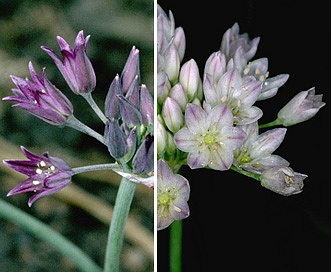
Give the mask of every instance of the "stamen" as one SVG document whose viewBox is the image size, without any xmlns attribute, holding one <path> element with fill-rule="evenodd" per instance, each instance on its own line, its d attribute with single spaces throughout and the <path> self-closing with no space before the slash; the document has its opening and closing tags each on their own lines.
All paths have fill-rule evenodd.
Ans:
<svg viewBox="0 0 331 272">
<path fill-rule="evenodd" d="M 43 161 L 40 161 L 39 165 L 41 166 L 39 167 L 45 167 L 46 165 L 47 164 Z"/>
</svg>

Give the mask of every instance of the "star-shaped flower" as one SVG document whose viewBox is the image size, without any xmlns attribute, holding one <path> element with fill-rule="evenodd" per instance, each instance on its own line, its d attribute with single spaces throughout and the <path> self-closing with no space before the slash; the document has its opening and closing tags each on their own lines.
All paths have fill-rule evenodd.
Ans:
<svg viewBox="0 0 331 272">
<path fill-rule="evenodd" d="M 28 201 L 28 205 L 30 206 L 38 199 L 55 193 L 71 183 L 71 179 L 73 172 L 67 163 L 60 158 L 49 156 L 48 152 L 44 152 L 42 156 L 39 156 L 31 152 L 22 146 L 21 149 L 28 160 L 4 160 L 3 163 L 15 170 L 28 176 L 28 178 L 10 191 L 6 196 L 12 196 L 12 195 L 30 192 L 35 193 Z"/>
<path fill-rule="evenodd" d="M 157 228 L 159 231 L 167 227 L 175 220 L 181 220 L 188 217 L 190 212 L 189 207 L 187 202 L 189 198 L 190 188 L 188 180 L 182 176 L 178 174 L 173 173 L 171 169 L 167 163 L 163 159 L 159 159 L 157 163 Z"/>
<path fill-rule="evenodd" d="M 185 115 L 186 126 L 179 130 L 174 136 L 174 140 L 177 147 L 184 152 L 188 152 L 187 162 L 191 169 L 209 167 L 216 170 L 228 170 L 233 162 L 234 155 L 233 153 L 235 149 L 242 145 L 246 137 L 245 132 L 241 129 L 233 126 L 233 116 L 229 107 L 225 104 L 220 104 L 207 111 L 195 104 L 189 103 L 186 108 Z"/>
</svg>

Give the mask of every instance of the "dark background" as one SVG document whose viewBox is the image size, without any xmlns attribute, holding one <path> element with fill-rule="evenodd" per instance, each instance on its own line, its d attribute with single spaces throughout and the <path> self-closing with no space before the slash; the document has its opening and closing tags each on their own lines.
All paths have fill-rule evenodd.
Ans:
<svg viewBox="0 0 331 272">
<path fill-rule="evenodd" d="M 184 62 L 192 58 L 196 60 L 202 73 L 205 62 L 211 53 L 219 49 L 223 33 L 235 23 L 239 22 L 240 34 L 247 32 L 250 38 L 260 36 L 260 42 L 254 59 L 265 57 L 269 58 L 269 67 L 270 77 L 285 73 L 290 75 L 289 79 L 279 90 L 276 96 L 268 100 L 256 103 L 265 113 L 259 122 L 264 123 L 274 120 L 279 109 L 283 106 L 298 92 L 315 86 L 317 94 L 323 94 L 323 100 L 328 104 L 318 112 L 316 116 L 308 121 L 288 128 L 284 141 L 275 153 L 287 159 L 294 170 L 307 175 L 303 192 L 297 195 L 286 197 L 279 195 L 260 186 L 258 182 L 232 171 L 218 172 L 210 170 L 191 170 L 184 166 L 181 173 L 190 181 L 191 191 L 189 203 L 191 215 L 183 221 L 183 271 L 238 271 L 239 267 L 245 271 L 300 271 L 304 268 L 313 271 L 327 271 L 330 266 L 331 224 L 331 206 L 329 168 L 329 137 L 326 131 L 330 114 L 330 45 L 328 36 L 330 31 L 328 9 L 324 1 L 210 1 L 188 2 L 184 5 L 178 1 L 157 1 L 168 14 L 169 8 L 174 14 L 176 27 L 182 26 L 186 36 L 186 52 Z M 169 271 L 168 262 L 168 250 L 169 228 L 157 233 L 158 248 L 157 255 L 158 272 Z"/>
</svg>

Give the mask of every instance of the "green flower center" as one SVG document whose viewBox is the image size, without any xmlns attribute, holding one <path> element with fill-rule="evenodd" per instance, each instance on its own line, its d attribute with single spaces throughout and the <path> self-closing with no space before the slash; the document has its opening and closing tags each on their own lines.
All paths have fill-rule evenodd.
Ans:
<svg viewBox="0 0 331 272">
<path fill-rule="evenodd" d="M 162 205 L 168 205 L 170 201 L 171 198 L 170 197 L 168 193 L 161 193 L 163 194 L 159 194 L 158 197 L 158 202 Z"/>
<path fill-rule="evenodd" d="M 251 159 L 249 155 L 245 154 L 241 157 L 241 163 L 247 163 L 251 161 Z"/>
<path fill-rule="evenodd" d="M 203 138 L 204 143 L 207 145 L 213 145 L 215 142 L 215 136 L 213 134 L 209 133 L 207 133 Z"/>
</svg>

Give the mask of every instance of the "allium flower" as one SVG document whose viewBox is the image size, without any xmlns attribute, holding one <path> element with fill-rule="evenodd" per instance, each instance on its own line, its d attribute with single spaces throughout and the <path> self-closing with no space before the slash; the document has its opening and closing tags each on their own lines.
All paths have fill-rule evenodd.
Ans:
<svg viewBox="0 0 331 272">
<path fill-rule="evenodd" d="M 227 59 L 228 60 L 232 58 L 239 47 L 242 47 L 244 51 L 245 58 L 248 60 L 252 59 L 256 53 L 260 38 L 258 37 L 251 39 L 249 37 L 247 33 L 239 34 L 239 25 L 238 23 L 234 23 L 232 27 L 227 30 L 222 37 L 221 46 L 220 48 L 222 53 L 224 53 Z"/>
<path fill-rule="evenodd" d="M 39 156 L 31 152 L 22 146 L 21 147 L 22 151 L 28 160 L 3 160 L 4 164 L 19 172 L 29 176 L 28 178 L 9 192 L 6 196 L 12 196 L 12 195 L 30 192 L 35 193 L 32 197 L 29 198 L 28 205 L 30 206 L 38 199 L 55 193 L 71 183 L 71 179 L 73 172 L 67 163 L 60 158 L 49 156 L 48 152 L 44 152 L 42 156 Z"/>
<path fill-rule="evenodd" d="M 267 169 L 277 166 L 288 166 L 290 163 L 283 158 L 272 153 L 279 147 L 279 145 L 283 142 L 287 128 L 277 128 L 268 130 L 259 135 L 258 122 L 253 123 L 245 126 L 240 126 L 240 128 L 244 130 L 247 135 L 247 137 L 243 145 L 234 152 L 234 162 L 233 164 L 237 167 L 253 173 L 260 174 Z"/>
<path fill-rule="evenodd" d="M 233 66 L 240 72 L 242 76 L 253 76 L 259 81 L 263 82 L 260 94 L 257 100 L 265 100 L 274 97 L 277 93 L 279 88 L 285 84 L 289 77 L 289 74 L 281 74 L 273 77 L 269 77 L 268 64 L 268 58 L 261 58 L 248 62 L 245 57 L 245 53 L 243 47 L 239 47 L 236 52 L 232 60 L 228 64 L 227 69 L 229 69 Z"/>
<path fill-rule="evenodd" d="M 326 103 L 322 102 L 322 95 L 315 95 L 315 87 L 313 87 L 308 90 L 300 92 L 296 95 L 278 112 L 277 118 L 277 122 L 285 126 L 289 126 L 311 119 L 322 107 L 326 105 Z"/>
<path fill-rule="evenodd" d="M 188 217 L 190 213 L 188 203 L 190 192 L 190 188 L 188 180 L 182 176 L 178 174 L 173 173 L 171 169 L 163 159 L 159 159 L 157 163 L 157 226 L 157 230 L 161 230 L 167 227 L 175 220 L 180 220 L 184 219 Z"/>
<path fill-rule="evenodd" d="M 87 54 L 87 46 L 90 36 L 89 35 L 84 38 L 84 34 L 82 30 L 81 30 L 76 37 L 75 41 L 75 45 L 73 49 L 70 46 L 61 36 L 57 36 L 57 40 L 60 48 L 63 60 L 60 59 L 53 50 L 48 47 L 44 46 L 41 47 L 54 61 L 59 70 L 65 79 L 67 83 L 71 89 L 75 94 L 81 94 L 88 93 L 93 91 L 96 85 L 96 78 L 94 70 L 90 60 Z"/>
<path fill-rule="evenodd" d="M 218 82 L 214 83 L 211 74 L 204 74 L 204 82 L 203 82 L 205 98 L 206 102 L 213 107 L 220 103 L 225 103 L 231 108 L 234 118 L 234 124 L 239 125 L 243 125 L 251 123 L 258 120 L 263 114 L 262 110 L 254 105 L 258 98 L 261 92 L 262 82 L 257 80 L 252 76 L 248 76 L 242 77 L 237 69 L 233 68 L 222 75 Z"/>
<path fill-rule="evenodd" d="M 189 103 L 186 108 L 185 115 L 186 126 L 179 130 L 174 136 L 174 140 L 177 148 L 185 152 L 188 152 L 187 163 L 192 169 L 201 168 L 208 166 L 213 169 L 218 170 L 228 170 L 233 162 L 234 155 L 233 153 L 235 149 L 242 145 L 246 137 L 245 132 L 241 129 L 233 126 L 233 116 L 229 107 L 225 104 L 219 104 L 207 112 L 199 106 L 191 103 Z"/>
<path fill-rule="evenodd" d="M 154 168 L 154 137 L 153 135 L 149 133 L 145 138 L 139 147 L 132 161 L 133 169 L 135 173 L 147 174 L 153 170 Z"/>
<path fill-rule="evenodd" d="M 15 76 L 10 76 L 17 87 L 17 89 L 12 89 L 14 96 L 4 97 L 2 100 L 17 102 L 13 107 L 18 107 L 23 109 L 41 119 L 53 125 L 63 125 L 73 113 L 73 106 L 66 96 L 51 83 L 46 77 L 45 68 L 43 68 L 41 78 L 36 72 L 31 62 L 29 62 L 29 68 L 32 80 L 32 82 L 27 79 L 23 79 Z"/>
<path fill-rule="evenodd" d="M 262 186 L 273 191 L 282 195 L 287 196 L 300 193 L 304 185 L 303 181 L 307 176 L 307 175 L 295 172 L 294 172 L 292 168 L 283 166 L 278 166 L 269 169 L 262 173 L 260 177 Z"/>
</svg>

